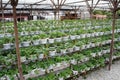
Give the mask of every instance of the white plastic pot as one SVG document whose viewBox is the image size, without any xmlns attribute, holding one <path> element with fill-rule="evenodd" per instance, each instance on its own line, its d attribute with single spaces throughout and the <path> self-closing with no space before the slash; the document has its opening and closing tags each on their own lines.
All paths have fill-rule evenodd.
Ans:
<svg viewBox="0 0 120 80">
<path fill-rule="evenodd" d="M 56 43 L 57 42 L 61 42 L 62 38 L 55 38 Z"/>
<path fill-rule="evenodd" d="M 44 54 L 40 54 L 38 57 L 40 58 L 38 59 L 43 59 L 44 58 Z"/>
<path fill-rule="evenodd" d="M 96 53 L 92 53 L 92 55 L 91 53 L 92 57 L 96 57 Z"/>
<path fill-rule="evenodd" d="M 56 50 L 54 51 L 49 51 L 49 56 L 51 57 L 56 56 Z"/>
<path fill-rule="evenodd" d="M 81 38 L 80 35 L 76 35 L 76 39 L 80 39 Z"/>
<path fill-rule="evenodd" d="M 40 44 L 40 40 L 34 40 L 33 43 L 35 45 L 39 45 Z"/>
<path fill-rule="evenodd" d="M 32 31 L 28 34 L 33 35 L 36 33 L 33 31 Z"/>
<path fill-rule="evenodd" d="M 66 52 L 67 54 L 66 49 L 61 49 L 60 52 L 62 54 L 66 54 Z"/>
<path fill-rule="evenodd" d="M 80 49 L 80 47 L 75 46 L 74 49 L 74 51 L 79 51 Z"/>
<path fill-rule="evenodd" d="M 62 37 L 63 39 L 63 41 L 68 41 L 69 40 L 69 36 L 65 36 L 67 37 Z"/>
<path fill-rule="evenodd" d="M 86 36 L 86 34 L 81 34 L 80 36 L 81 38 L 85 38 Z"/>
<path fill-rule="evenodd" d="M 71 62 L 70 63 L 74 65 L 78 64 L 76 63 L 78 62 L 74 59 L 69 61 Z"/>
<path fill-rule="evenodd" d="M 47 39 L 40 39 L 40 44 L 46 44 L 47 43 Z"/>
<path fill-rule="evenodd" d="M 35 31 L 35 34 L 40 34 L 40 31 Z"/>
<path fill-rule="evenodd" d="M 98 52 L 98 55 L 101 56 L 103 54 L 100 52 Z"/>
<path fill-rule="evenodd" d="M 76 36 L 74 35 L 70 35 L 70 39 L 72 40 L 75 40 L 76 38 Z"/>
<path fill-rule="evenodd" d="M 11 49 L 11 43 L 6 43 L 8 44 L 3 44 L 4 49 Z"/>
<path fill-rule="evenodd" d="M 9 33 L 4 34 L 8 37 L 12 37 L 12 35 L 13 34 Z"/>
<path fill-rule="evenodd" d="M 73 48 L 69 48 L 66 50 L 70 53 L 74 52 L 73 51 Z"/>
<path fill-rule="evenodd" d="M 25 41 L 27 42 L 22 42 L 22 44 L 25 48 L 26 47 L 30 46 L 30 41 Z"/>
<path fill-rule="evenodd" d="M 64 78 L 62 77 L 60 77 L 59 80 L 64 80 Z"/>
<path fill-rule="evenodd" d="M 78 75 L 78 71 L 74 71 L 73 69 L 73 74 L 76 75 Z"/>
<path fill-rule="evenodd" d="M 91 34 L 86 34 L 86 37 L 91 37 Z"/>
<path fill-rule="evenodd" d="M 21 62 L 25 62 L 26 61 L 26 57 L 24 56 L 22 57 L 21 58 Z"/>
<path fill-rule="evenodd" d="M 30 55 L 30 60 L 34 62 L 35 62 L 36 59 L 37 61 L 37 55 Z"/>
<path fill-rule="evenodd" d="M 0 38 L 3 38 L 4 36 L 4 34 L 0 34 Z"/>
<path fill-rule="evenodd" d="M 86 49 L 86 45 L 82 45 L 81 49 Z"/>
<path fill-rule="evenodd" d="M 54 43 L 54 39 L 48 39 L 48 43 L 51 43 L 49 44 Z"/>
</svg>

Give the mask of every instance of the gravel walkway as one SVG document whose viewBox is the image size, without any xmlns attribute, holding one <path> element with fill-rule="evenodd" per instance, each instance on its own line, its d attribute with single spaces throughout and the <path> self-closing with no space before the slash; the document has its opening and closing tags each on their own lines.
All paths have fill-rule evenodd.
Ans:
<svg viewBox="0 0 120 80">
<path fill-rule="evenodd" d="M 120 60 L 118 61 L 117 61 L 113 64 L 112 65 L 112 70 L 110 71 L 108 71 L 108 67 L 106 67 L 96 71 L 94 71 L 88 74 L 87 75 L 86 77 L 88 78 L 84 79 L 81 77 L 80 76 L 78 80 L 120 80 Z"/>
</svg>

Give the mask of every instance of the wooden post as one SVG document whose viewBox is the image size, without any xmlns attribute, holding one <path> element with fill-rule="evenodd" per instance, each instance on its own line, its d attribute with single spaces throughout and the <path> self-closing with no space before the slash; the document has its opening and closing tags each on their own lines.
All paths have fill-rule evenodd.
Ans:
<svg viewBox="0 0 120 80">
<path fill-rule="evenodd" d="M 24 80 L 23 74 L 22 71 L 22 67 L 20 58 L 20 54 L 19 45 L 18 32 L 17 26 L 16 13 L 16 7 L 18 3 L 18 0 L 11 0 L 11 5 L 13 8 L 13 15 L 14 21 L 14 25 L 15 39 L 16 49 L 17 61 L 18 69 L 20 76 L 20 80 Z"/>
<path fill-rule="evenodd" d="M 112 36 L 110 50 L 110 54 L 109 61 L 109 65 L 108 69 L 111 70 L 112 60 L 112 58 L 114 50 L 114 39 L 115 33 L 114 33 L 116 22 L 116 15 L 120 1 L 120 0 L 109 0 L 109 5 L 111 9 L 113 16 L 112 15 L 113 20 L 112 25 Z M 112 4 L 112 5 L 111 6 L 111 4 Z M 113 7 L 112 8 L 112 6 L 113 6 Z"/>
<path fill-rule="evenodd" d="M 113 16 L 112 29 L 112 37 L 110 49 L 110 53 L 109 64 L 109 70 L 111 70 L 112 60 L 112 58 L 114 50 L 114 33 L 116 20 L 116 11 L 113 12 Z"/>
</svg>

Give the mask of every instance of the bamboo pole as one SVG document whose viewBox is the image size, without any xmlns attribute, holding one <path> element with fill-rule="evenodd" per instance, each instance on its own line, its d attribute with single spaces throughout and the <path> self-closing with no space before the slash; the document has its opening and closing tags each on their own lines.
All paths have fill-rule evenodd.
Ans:
<svg viewBox="0 0 120 80">
<path fill-rule="evenodd" d="M 13 15 L 14 21 L 14 25 L 15 39 L 16 49 L 17 61 L 18 69 L 20 76 L 20 80 L 24 80 L 23 74 L 22 71 L 22 66 L 20 58 L 20 54 L 19 45 L 18 32 L 17 26 L 17 22 L 16 17 L 17 19 L 16 12 L 16 7 L 18 3 L 18 0 L 11 0 L 11 5 L 13 8 Z"/>
</svg>

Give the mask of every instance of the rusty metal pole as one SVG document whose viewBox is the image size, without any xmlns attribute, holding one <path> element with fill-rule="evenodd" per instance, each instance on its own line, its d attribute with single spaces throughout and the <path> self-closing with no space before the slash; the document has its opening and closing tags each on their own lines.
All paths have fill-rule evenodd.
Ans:
<svg viewBox="0 0 120 80">
<path fill-rule="evenodd" d="M 19 45 L 18 33 L 17 24 L 16 16 L 17 18 L 16 13 L 16 7 L 18 3 L 18 0 L 11 0 L 11 4 L 13 8 L 13 14 L 14 22 L 14 26 L 15 40 L 16 47 L 17 61 L 18 69 L 20 76 L 20 80 L 24 80 L 23 74 L 22 71 L 22 66 L 20 58 L 20 54 Z"/>
</svg>

